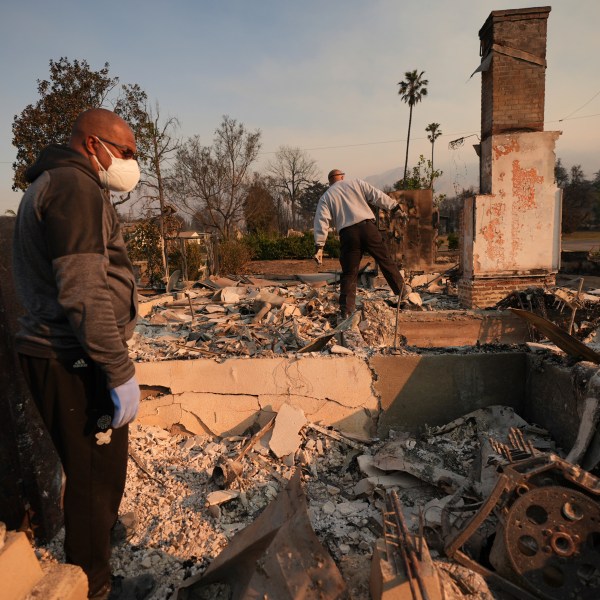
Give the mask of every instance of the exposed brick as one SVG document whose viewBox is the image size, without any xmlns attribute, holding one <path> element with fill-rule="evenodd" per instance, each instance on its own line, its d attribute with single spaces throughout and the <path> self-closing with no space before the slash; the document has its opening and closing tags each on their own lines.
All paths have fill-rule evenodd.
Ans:
<svg viewBox="0 0 600 600">
<path fill-rule="evenodd" d="M 481 135 L 482 139 L 492 134 L 521 129 L 543 131 L 545 84 L 545 68 L 495 52 L 489 70 L 482 73 L 482 98 Z M 493 11 L 480 31 L 479 35 L 484 53 L 495 44 L 509 48 L 524 51 L 543 59 L 546 55 L 546 43 L 548 8 L 534 8 L 509 11 Z"/>
<path fill-rule="evenodd" d="M 485 308 L 493 306 L 514 291 L 523 290 L 536 286 L 547 286 L 551 287 L 555 285 L 555 275 L 546 275 L 548 276 L 536 277 L 496 278 L 488 279 L 461 279 L 458 283 L 458 295 L 461 305 L 467 308 Z"/>
</svg>

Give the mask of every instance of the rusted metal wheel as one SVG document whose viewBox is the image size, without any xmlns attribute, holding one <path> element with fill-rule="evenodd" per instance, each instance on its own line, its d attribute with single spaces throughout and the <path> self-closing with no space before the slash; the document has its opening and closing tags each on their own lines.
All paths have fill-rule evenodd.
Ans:
<svg viewBox="0 0 600 600">
<path fill-rule="evenodd" d="M 600 507 L 597 501 L 573 489 L 557 486 L 546 486 L 530 490 L 517 499 L 511 507 L 506 518 L 502 539 L 504 546 L 503 553 L 519 584 L 544 598 L 594 600 L 600 599 Z"/>
</svg>

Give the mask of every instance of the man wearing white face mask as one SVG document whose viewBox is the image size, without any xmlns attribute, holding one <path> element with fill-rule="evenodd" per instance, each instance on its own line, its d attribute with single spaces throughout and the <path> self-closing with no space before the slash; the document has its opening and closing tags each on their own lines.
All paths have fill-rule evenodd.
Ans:
<svg viewBox="0 0 600 600">
<path fill-rule="evenodd" d="M 138 184 L 140 174 L 135 155 L 135 137 L 126 122 L 113 112 L 102 109 L 92 109 L 80 114 L 73 127 L 69 146 L 48 146 L 25 174 L 31 183 L 21 202 L 16 220 L 13 254 L 13 270 L 17 291 L 25 310 L 15 342 L 29 387 L 59 454 L 66 477 L 64 500 L 66 561 L 81 566 L 88 576 L 90 598 L 146 597 L 154 585 L 150 578 L 131 580 L 110 579 L 110 531 L 116 521 L 125 483 L 128 447 L 128 424 L 136 417 L 140 393 L 126 343 L 133 333 L 137 316 L 137 289 L 116 215 L 108 191 L 129 192 Z"/>
</svg>

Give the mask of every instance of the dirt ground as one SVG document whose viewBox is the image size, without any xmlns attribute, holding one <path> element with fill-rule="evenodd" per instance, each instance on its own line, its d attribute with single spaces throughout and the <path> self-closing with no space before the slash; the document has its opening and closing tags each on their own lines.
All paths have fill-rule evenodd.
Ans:
<svg viewBox="0 0 600 600">
<path fill-rule="evenodd" d="M 324 258 L 323 265 L 319 266 L 311 259 L 299 260 L 295 259 L 260 261 L 252 261 L 247 265 L 246 270 L 247 274 L 271 276 L 280 275 L 290 275 L 323 272 L 332 272 L 341 271 L 341 267 L 338 259 L 330 258 Z M 438 272 L 447 270 L 455 264 L 459 260 L 457 254 L 449 254 L 443 253 L 438 258 L 438 262 L 432 267 L 431 272 Z M 361 262 L 361 268 L 370 262 L 373 269 L 375 264 L 373 259 L 367 256 Z"/>
</svg>

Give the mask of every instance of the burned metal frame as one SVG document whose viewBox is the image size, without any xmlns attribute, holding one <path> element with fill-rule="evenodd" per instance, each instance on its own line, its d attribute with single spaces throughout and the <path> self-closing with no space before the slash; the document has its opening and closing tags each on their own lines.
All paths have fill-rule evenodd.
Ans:
<svg viewBox="0 0 600 600">
<path fill-rule="evenodd" d="M 479 573 L 492 583 L 498 585 L 521 600 L 531 600 L 542 597 L 547 598 L 551 597 L 528 581 L 529 590 L 524 589 L 515 582 L 482 565 L 465 553 L 462 549 L 493 512 L 500 520 L 499 530 L 503 531 L 504 525 L 510 516 L 513 505 L 520 500 L 521 505 L 529 492 L 546 488 L 571 490 L 573 494 L 584 495 L 597 503 L 600 496 L 600 479 L 553 454 L 541 454 L 519 433 L 511 430 L 510 440 L 511 446 L 492 441 L 492 447 L 508 460 L 509 464 L 501 467 L 496 485 L 488 497 L 460 530 L 451 534 L 450 513 L 457 509 L 456 504 L 463 490 L 459 490 L 445 508 L 442 514 L 442 527 L 447 536 L 445 551 L 447 556 L 456 560 L 462 565 Z M 576 535 L 573 539 L 563 527 L 555 527 L 567 539 L 582 542 Z M 542 534 L 546 537 L 551 538 L 554 531 L 547 527 Z M 497 557 L 508 552 L 503 548 L 495 552 Z M 549 545 L 549 557 L 553 556 L 553 546 Z M 514 460 L 524 455 L 529 455 L 521 460 Z M 573 550 L 569 557 L 577 553 Z M 515 574 L 515 579 L 519 579 L 519 574 Z"/>
</svg>

